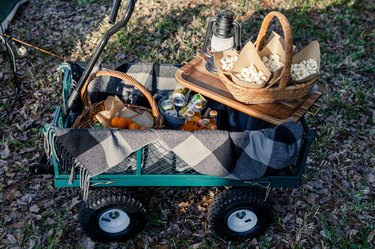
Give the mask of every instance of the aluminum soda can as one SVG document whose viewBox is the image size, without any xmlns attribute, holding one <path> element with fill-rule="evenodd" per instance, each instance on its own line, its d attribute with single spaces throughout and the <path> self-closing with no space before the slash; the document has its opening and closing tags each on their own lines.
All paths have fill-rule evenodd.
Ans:
<svg viewBox="0 0 375 249">
<path fill-rule="evenodd" d="M 165 100 L 160 103 L 160 107 L 161 107 L 163 111 L 167 111 L 170 110 L 175 109 L 174 106 L 174 104 L 172 100 L 168 98 L 168 99 Z"/>
<path fill-rule="evenodd" d="M 174 117 L 178 117 L 178 113 L 176 109 L 175 108 L 173 101 L 169 95 L 168 98 L 160 103 L 160 108 L 168 115 Z"/>
<path fill-rule="evenodd" d="M 178 107 L 182 107 L 186 105 L 189 99 L 190 91 L 188 88 L 177 88 L 173 91 L 172 96 L 172 98 L 174 105 Z"/>
</svg>

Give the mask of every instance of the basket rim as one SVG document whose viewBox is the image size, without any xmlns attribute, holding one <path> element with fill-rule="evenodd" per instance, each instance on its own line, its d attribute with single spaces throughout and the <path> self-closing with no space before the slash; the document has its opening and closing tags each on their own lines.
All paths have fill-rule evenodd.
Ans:
<svg viewBox="0 0 375 249">
<path fill-rule="evenodd" d="M 124 84 L 124 82 L 131 84 L 143 94 L 149 102 L 151 109 L 146 107 L 141 106 L 133 105 L 133 107 L 142 107 L 146 111 L 150 112 L 154 119 L 153 128 L 160 128 L 164 126 L 164 119 L 162 115 L 159 111 L 158 105 L 148 89 L 131 76 L 125 73 L 119 71 L 113 70 L 100 70 L 90 75 L 83 86 L 81 92 L 81 99 L 84 104 L 85 108 L 79 117 L 73 125 L 80 127 L 90 125 L 90 121 L 86 121 L 82 120 L 85 118 L 88 120 L 94 120 L 97 113 L 104 110 L 104 100 L 93 104 L 90 99 L 87 91 L 88 89 L 88 85 L 96 78 L 102 76 L 107 76 L 114 77 L 121 80 L 121 83 Z M 125 104 L 126 106 L 130 104 Z"/>
<path fill-rule="evenodd" d="M 245 91 L 262 92 L 270 92 L 285 91 L 302 88 L 315 82 L 316 82 L 319 77 L 319 73 L 312 79 L 306 82 L 301 83 L 297 83 L 293 85 L 287 85 L 285 89 L 279 89 L 278 87 L 274 87 L 266 88 L 268 87 L 258 88 L 247 87 L 245 86 L 239 85 L 234 82 L 228 78 L 226 74 L 219 70 L 218 72 L 219 76 L 222 76 L 219 78 L 223 78 L 222 81 L 225 84 L 227 84 L 235 88 L 237 88 Z"/>
</svg>

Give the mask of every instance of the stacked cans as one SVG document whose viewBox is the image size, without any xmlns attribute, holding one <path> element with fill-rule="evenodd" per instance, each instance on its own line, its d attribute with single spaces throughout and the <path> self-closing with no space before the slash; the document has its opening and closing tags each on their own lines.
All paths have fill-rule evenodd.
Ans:
<svg viewBox="0 0 375 249">
<path fill-rule="evenodd" d="M 207 104 L 207 100 L 201 95 L 197 93 L 194 93 L 190 90 L 186 88 L 177 88 L 172 92 L 168 96 L 164 101 L 160 103 L 160 106 L 167 115 L 174 117 L 186 118 L 188 111 L 201 112 L 205 108 Z"/>
</svg>

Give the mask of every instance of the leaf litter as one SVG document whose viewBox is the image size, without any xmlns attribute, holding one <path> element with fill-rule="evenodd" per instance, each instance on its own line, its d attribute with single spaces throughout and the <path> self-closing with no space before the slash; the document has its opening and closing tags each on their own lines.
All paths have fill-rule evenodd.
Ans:
<svg viewBox="0 0 375 249">
<path fill-rule="evenodd" d="M 261 20 L 270 10 L 279 8 L 289 17 L 291 24 L 300 28 L 299 20 L 309 20 L 311 30 L 294 30 L 295 44 L 305 44 L 306 37 L 318 36 L 321 42 L 323 56 L 321 82 L 326 85 L 326 90 L 320 102 L 324 107 L 315 117 L 309 116 L 308 122 L 318 136 L 308 159 L 307 170 L 302 186 L 297 189 L 274 189 L 270 195 L 275 212 L 274 223 L 265 235 L 251 240 L 230 242 L 213 236 L 207 224 L 207 208 L 220 189 L 214 188 L 138 188 L 139 197 L 147 206 L 150 220 L 144 231 L 138 237 L 123 243 L 110 243 L 106 245 L 90 240 L 79 228 L 78 216 L 81 199 L 80 191 L 75 189 L 54 189 L 52 176 L 35 176 L 28 173 L 28 166 L 40 156 L 43 141 L 39 131 L 44 124 L 52 120 L 54 108 L 61 100 L 61 87 L 58 82 L 57 67 L 62 61 L 29 48 L 27 56 L 17 58 L 18 79 L 21 84 L 22 104 L 14 100 L 14 84 L 8 62 L 0 55 L 1 104 L 0 181 L 0 248 L 61 248 L 70 245 L 86 248 L 203 248 L 345 248 L 355 244 L 367 249 L 374 246 L 375 222 L 374 212 L 375 160 L 374 144 L 375 93 L 372 81 L 375 62 L 369 55 L 373 54 L 375 45 L 370 33 L 374 28 L 373 5 L 355 1 L 323 1 L 316 8 L 300 9 L 297 1 L 262 1 L 258 3 L 238 1 L 228 4 L 217 1 L 137 1 L 136 9 L 128 28 L 111 40 L 102 60 L 120 59 L 114 64 L 142 61 L 161 63 L 179 63 L 195 55 L 203 43 L 206 19 L 220 9 L 231 8 L 243 23 L 243 30 L 247 39 L 255 38 Z M 42 1 L 30 0 L 28 4 L 20 9 L 10 26 L 9 32 L 17 38 L 41 47 L 71 60 L 87 61 L 92 54 L 93 49 L 109 25 L 107 21 L 110 7 L 108 1 L 84 1 L 46 0 Z M 323 28 L 320 23 L 331 23 Z M 356 36 L 367 43 L 356 40 Z"/>
</svg>

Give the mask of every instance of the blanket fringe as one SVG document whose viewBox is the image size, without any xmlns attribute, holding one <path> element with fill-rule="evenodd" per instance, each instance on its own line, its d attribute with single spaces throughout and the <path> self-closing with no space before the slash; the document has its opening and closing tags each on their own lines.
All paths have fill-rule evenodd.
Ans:
<svg viewBox="0 0 375 249">
<path fill-rule="evenodd" d="M 56 138 L 54 134 L 54 131 L 51 139 L 53 141 L 51 142 L 52 146 L 52 150 L 51 148 L 52 152 L 50 152 L 56 156 L 56 158 L 57 162 L 61 161 L 60 160 L 58 155 L 56 151 L 56 149 L 55 142 Z"/>
<path fill-rule="evenodd" d="M 80 182 L 80 186 L 83 192 L 83 199 L 85 202 L 88 198 L 90 183 L 91 176 L 89 172 L 83 167 L 81 167 L 80 174 L 81 177 Z"/>
<path fill-rule="evenodd" d="M 50 150 L 51 152 L 50 148 L 49 137 L 48 133 L 49 135 L 49 130 L 50 126 L 46 128 L 45 132 L 43 132 L 43 146 L 47 156 L 50 157 Z"/>
<path fill-rule="evenodd" d="M 53 130 L 52 126 L 49 124 L 48 124 L 43 127 L 43 141 L 44 139 L 43 143 L 44 149 L 46 153 L 49 158 L 51 157 L 52 150 L 51 137 L 53 134 L 54 133 Z"/>
<path fill-rule="evenodd" d="M 80 167 L 80 165 L 78 165 L 77 159 L 76 161 L 75 159 L 74 164 L 73 166 L 72 164 L 71 171 L 69 178 L 68 184 L 71 185 L 72 185 L 74 179 L 75 173 L 75 169 L 76 167 Z"/>
<path fill-rule="evenodd" d="M 43 143 L 44 149 L 48 158 L 50 159 L 53 156 L 51 155 L 55 155 L 57 161 L 59 161 L 59 158 L 57 152 L 56 154 L 55 141 L 55 135 L 54 128 L 53 126 L 49 124 L 44 127 L 45 130 L 43 140 L 44 140 Z"/>
<path fill-rule="evenodd" d="M 89 171 L 80 163 L 76 160 L 75 159 L 74 163 L 73 167 L 72 167 L 68 183 L 72 186 L 73 182 L 75 176 L 76 168 L 79 168 L 79 178 L 80 184 L 79 182 L 80 187 L 83 192 L 83 199 L 85 202 L 88 198 L 90 183 L 91 177 L 92 177 Z"/>
</svg>

